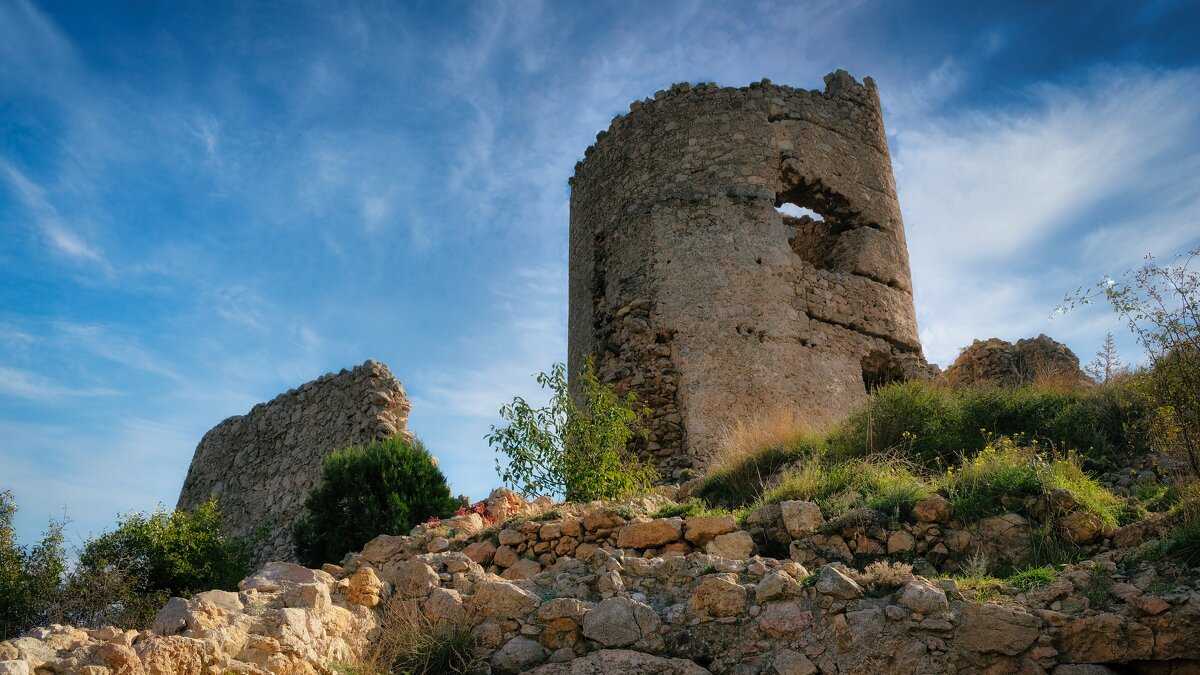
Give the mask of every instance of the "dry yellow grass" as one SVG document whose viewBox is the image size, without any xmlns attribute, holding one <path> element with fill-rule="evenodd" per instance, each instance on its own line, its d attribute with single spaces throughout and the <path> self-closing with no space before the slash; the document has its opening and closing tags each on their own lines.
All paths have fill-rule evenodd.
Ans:
<svg viewBox="0 0 1200 675">
<path fill-rule="evenodd" d="M 710 474 L 729 471 L 745 463 L 765 450 L 779 448 L 790 448 L 815 435 L 813 429 L 805 423 L 795 411 L 780 408 L 748 420 L 739 419 L 725 429 L 720 439 L 718 449 L 709 461 L 708 470 Z"/>
<path fill-rule="evenodd" d="M 395 598 L 386 605 L 376 639 L 358 662 L 340 670 L 346 675 L 383 675 L 393 673 L 420 675 L 439 673 L 467 673 L 478 665 L 470 625 L 466 623 L 434 623 L 422 614 L 416 602 Z"/>
</svg>

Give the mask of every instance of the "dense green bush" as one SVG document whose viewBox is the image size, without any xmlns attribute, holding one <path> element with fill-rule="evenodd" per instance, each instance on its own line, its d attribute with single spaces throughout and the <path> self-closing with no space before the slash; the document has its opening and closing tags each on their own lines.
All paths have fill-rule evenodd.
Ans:
<svg viewBox="0 0 1200 675">
<path fill-rule="evenodd" d="M 1081 510 L 1099 517 L 1107 525 L 1114 526 L 1118 524 L 1121 503 L 1118 498 L 1083 472 L 1074 456 L 1049 458 L 1039 455 L 1035 448 L 1018 446 L 1009 439 L 1002 439 L 996 443 L 990 444 L 971 458 L 965 459 L 959 467 L 948 469 L 938 485 L 950 498 L 957 518 L 970 522 L 1008 511 L 1020 511 L 1020 500 L 1025 497 L 1045 495 L 1056 489 L 1070 490 Z"/>
<path fill-rule="evenodd" d="M 406 534 L 413 526 L 430 518 L 450 516 L 460 504 L 451 494 L 445 478 L 421 443 L 417 441 L 410 443 L 400 437 L 394 437 L 363 447 L 355 447 L 331 453 L 324 462 L 321 481 L 308 496 L 302 513 L 293 526 L 293 542 L 300 561 L 313 568 L 324 563 L 340 561 L 346 553 L 359 550 L 371 539 L 381 534 Z"/>
<path fill-rule="evenodd" d="M 18 507 L 11 491 L 2 491 L 0 495 L 0 640 L 12 637 L 34 626 L 49 622 L 48 608 L 59 595 L 60 578 L 65 569 L 65 556 L 61 522 L 51 521 L 40 542 L 31 548 L 17 546 L 13 520 Z"/>
<path fill-rule="evenodd" d="M 222 518 L 216 499 L 212 499 L 192 511 L 157 509 L 152 513 L 131 512 L 119 519 L 116 530 L 88 539 L 80 552 L 77 564 L 65 582 L 63 599 L 58 611 L 73 623 L 90 626 L 108 623 L 130 627 L 147 627 L 156 612 L 169 597 L 190 595 L 211 589 L 236 590 L 238 584 L 249 572 L 250 553 L 248 543 L 225 536 L 221 531 Z"/>
<path fill-rule="evenodd" d="M 1077 450 L 1088 468 L 1105 468 L 1109 459 L 1131 449 L 1143 449 L 1135 428 L 1145 411 L 1140 398 L 1128 384 L 1119 383 L 1078 390 L 1064 390 L 1031 386 L 1018 388 L 978 387 L 956 390 L 921 381 L 896 382 L 875 389 L 867 404 L 852 413 L 830 436 L 830 451 L 838 457 L 858 457 L 886 451 L 899 451 L 911 460 L 930 467 L 950 465 L 963 454 L 968 456 L 983 449 L 992 437 L 1021 435 L 1062 451 Z"/>
<path fill-rule="evenodd" d="M 497 459 L 497 471 L 505 483 L 527 496 L 562 495 L 569 501 L 584 502 L 600 499 L 613 499 L 649 488 L 657 478 L 654 468 L 629 451 L 630 441 L 647 435 L 645 422 L 650 410 L 640 405 L 632 391 L 624 397 L 617 396 L 612 387 L 599 381 L 590 358 L 578 378 L 576 397 L 568 390 L 565 366 L 555 363 L 550 372 L 536 375 L 537 384 L 552 391 L 548 406 L 535 409 L 519 396 L 499 410 L 508 425 L 502 428 L 494 426 L 486 439 L 496 452 L 508 458 L 503 466 Z"/>
</svg>

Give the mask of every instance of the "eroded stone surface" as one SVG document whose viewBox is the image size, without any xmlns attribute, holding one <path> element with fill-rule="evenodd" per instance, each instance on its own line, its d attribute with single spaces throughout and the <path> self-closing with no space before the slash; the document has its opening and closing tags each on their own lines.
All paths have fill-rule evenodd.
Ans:
<svg viewBox="0 0 1200 675">
<path fill-rule="evenodd" d="M 290 537 L 292 526 L 309 492 L 317 484 L 325 457 L 334 450 L 356 445 L 364 445 L 398 434 L 412 439 L 406 427 L 411 406 L 401 385 L 386 366 L 373 360 L 351 369 L 324 376 L 256 406 L 245 415 L 231 417 L 207 432 L 196 448 L 177 506 L 182 509 L 193 509 L 213 496 L 218 498 L 227 535 L 244 538 L 260 531 L 267 534 L 254 548 L 255 562 L 294 559 Z"/>
</svg>

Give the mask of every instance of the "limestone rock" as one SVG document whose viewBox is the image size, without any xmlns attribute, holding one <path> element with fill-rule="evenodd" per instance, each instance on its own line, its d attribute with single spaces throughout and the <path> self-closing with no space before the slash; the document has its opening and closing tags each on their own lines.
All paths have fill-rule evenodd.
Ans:
<svg viewBox="0 0 1200 675">
<path fill-rule="evenodd" d="M 497 549 L 496 545 L 488 540 L 473 543 L 463 548 L 462 552 L 470 558 L 474 562 L 482 566 L 486 566 L 491 564 Z"/>
<path fill-rule="evenodd" d="M 524 617 L 538 607 L 540 600 L 537 596 L 506 581 L 481 581 L 475 586 L 474 611 L 483 617 L 502 619 L 518 619 Z"/>
<path fill-rule="evenodd" d="M 810 535 L 817 533 L 824 523 L 824 518 L 817 504 L 805 501 L 782 501 L 780 505 L 784 527 L 792 537 L 798 537 Z"/>
<path fill-rule="evenodd" d="M 803 586 L 790 575 L 780 570 L 776 570 L 769 573 L 763 577 L 755 587 L 755 599 L 757 603 L 762 604 L 774 600 L 798 597 L 803 591 Z"/>
<path fill-rule="evenodd" d="M 1060 524 L 1065 538 L 1076 544 L 1085 545 L 1094 542 L 1104 529 L 1104 524 L 1098 516 L 1087 512 L 1077 511 L 1062 519 Z"/>
<path fill-rule="evenodd" d="M 736 528 L 736 522 L 732 516 L 692 516 L 685 519 L 685 540 L 702 547 L 717 536 L 733 532 Z"/>
<path fill-rule="evenodd" d="M 796 602 L 785 601 L 765 604 L 757 619 L 758 624 L 763 633 L 770 637 L 790 641 L 798 639 L 800 632 L 810 627 L 812 623 L 812 613 L 801 609 Z"/>
<path fill-rule="evenodd" d="M 955 636 L 960 647 L 965 650 L 982 653 L 998 653 L 1012 656 L 1022 653 L 1036 641 L 1040 633 L 1042 622 L 1036 617 L 1016 608 L 992 604 L 966 603 L 963 607 L 962 620 Z"/>
<path fill-rule="evenodd" d="M 661 622 L 657 614 L 647 605 L 628 598 L 614 597 L 602 601 L 583 618 L 583 635 L 599 643 L 605 647 L 622 647 L 631 645 L 654 633 Z"/>
<path fill-rule="evenodd" d="M 917 502 L 912 510 L 911 515 L 920 522 L 947 523 L 952 515 L 952 503 L 940 494 L 933 494 Z"/>
<path fill-rule="evenodd" d="M 528 672 L 532 666 L 539 664 L 546 659 L 548 653 L 538 642 L 525 637 L 518 636 L 508 642 L 493 655 L 491 661 L 496 673 L 504 675 Z"/>
<path fill-rule="evenodd" d="M 865 594 L 859 584 L 850 578 L 838 568 L 832 565 L 826 565 L 820 569 L 816 589 L 820 593 L 844 600 L 861 597 Z"/>
<path fill-rule="evenodd" d="M 1080 369 L 1078 357 L 1067 347 L 1042 334 L 1034 338 L 1018 340 L 1016 345 L 997 338 L 975 341 L 961 352 L 957 359 L 942 375 L 943 380 L 955 387 L 986 383 L 1007 386 L 1018 386 L 1040 380 L 1049 380 L 1070 385 L 1088 385 L 1092 382 Z"/>
<path fill-rule="evenodd" d="M 439 583 L 438 574 L 427 564 L 419 560 L 405 560 L 384 571 L 384 578 L 392 585 L 397 596 L 401 598 L 425 598 Z"/>
<path fill-rule="evenodd" d="M 682 535 L 683 519 L 676 517 L 655 519 L 638 522 L 632 522 L 622 527 L 618 534 L 617 547 L 622 548 L 633 548 L 638 549 L 655 548 L 679 541 Z"/>
<path fill-rule="evenodd" d="M 380 603 L 383 589 L 383 584 L 372 567 L 362 567 L 349 577 L 349 583 L 347 591 L 347 598 L 349 602 L 368 607 L 374 607 Z"/>
<path fill-rule="evenodd" d="M 752 556 L 756 548 L 753 538 L 747 531 L 736 531 L 716 536 L 705 547 L 706 553 L 732 560 L 743 560 Z"/>
<path fill-rule="evenodd" d="M 904 586 L 898 598 L 900 604 L 912 611 L 928 615 L 944 612 L 949 609 L 949 603 L 944 591 L 926 579 L 917 577 Z"/>
<path fill-rule="evenodd" d="M 735 575 L 714 574 L 702 578 L 697 585 L 689 602 L 691 608 L 695 611 L 717 617 L 735 616 L 743 612 L 746 606 L 747 592 L 745 588 L 738 583 Z"/>
<path fill-rule="evenodd" d="M 812 675 L 817 672 L 817 668 L 807 656 L 798 652 L 788 649 L 782 649 L 777 652 L 771 663 L 778 675 Z"/>
</svg>

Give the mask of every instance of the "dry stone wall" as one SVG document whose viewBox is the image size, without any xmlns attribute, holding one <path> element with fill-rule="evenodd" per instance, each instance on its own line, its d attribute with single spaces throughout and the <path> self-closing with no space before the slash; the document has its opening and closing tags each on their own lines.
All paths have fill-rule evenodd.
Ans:
<svg viewBox="0 0 1200 675">
<path fill-rule="evenodd" d="M 226 533 L 237 537 L 266 533 L 255 550 L 256 561 L 294 559 L 290 538 L 291 525 L 301 510 L 307 494 L 318 483 L 324 458 L 332 451 L 354 445 L 363 445 L 398 434 L 413 439 L 406 427 L 411 406 L 402 387 L 385 364 L 369 360 L 357 367 L 322 377 L 280 395 L 269 402 L 256 405 L 248 414 L 229 418 L 205 434 L 196 449 L 177 504 L 180 509 L 193 509 L 215 495 L 225 518 Z"/>
<path fill-rule="evenodd" d="M 842 70 L 827 76 L 825 91 L 809 91 L 763 82 L 740 88 L 679 84 L 631 106 L 630 114 L 618 116 L 587 151 L 571 182 L 569 368 L 574 375 L 591 356 L 602 379 L 637 393 L 653 410 L 650 441 L 639 450 L 655 462 L 665 478 L 681 477 L 686 469 L 703 469 L 724 429 L 735 421 L 785 413 L 818 429 L 842 417 L 878 383 L 928 373 L 918 337 L 905 238 L 876 87 L 869 77 L 860 84 Z M 776 209 L 787 203 L 812 210 L 820 218 L 786 216 Z"/>
</svg>

